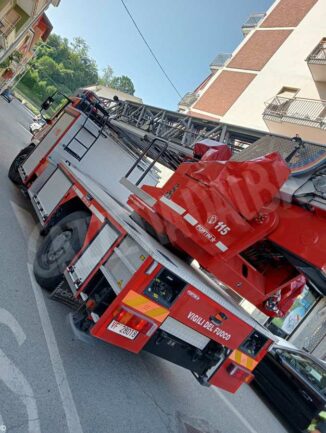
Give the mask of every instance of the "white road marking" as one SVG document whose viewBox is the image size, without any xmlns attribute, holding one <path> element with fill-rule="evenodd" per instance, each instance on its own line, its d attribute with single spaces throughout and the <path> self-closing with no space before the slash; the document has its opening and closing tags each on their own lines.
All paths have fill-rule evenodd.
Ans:
<svg viewBox="0 0 326 433">
<path fill-rule="evenodd" d="M 28 431 L 31 433 L 41 433 L 40 425 L 37 406 L 32 387 L 30 385 L 22 373 L 5 354 L 0 348 L 0 380 L 15 394 L 20 398 L 25 405 L 28 417 Z M 20 325 L 12 314 L 8 311 L 0 307 L 0 323 L 6 325 L 13 333 L 20 347 L 26 339 L 26 335 Z M 0 426 L 4 425 L 0 415 Z"/>
<path fill-rule="evenodd" d="M 7 429 L 5 423 L 4 425 L 3 419 L 1 413 L 0 414 L 0 432 L 6 432 Z"/>
<path fill-rule="evenodd" d="M 7 387 L 22 400 L 26 408 L 28 416 L 28 431 L 31 433 L 41 433 L 41 432 L 37 407 L 32 388 L 25 378 L 21 372 L 12 362 L 5 354 L 0 348 L 0 378 Z"/>
<path fill-rule="evenodd" d="M 29 212 L 12 201 L 10 203 L 18 223 L 21 229 L 24 238 L 27 244 L 28 263 L 33 263 L 33 262 L 37 248 L 37 244 L 39 237 L 40 225 L 35 223 L 34 219 L 30 212 Z"/>
<path fill-rule="evenodd" d="M 213 388 L 213 389 L 217 394 L 220 398 L 230 410 L 241 422 L 247 429 L 250 433 L 259 433 L 258 431 L 254 429 L 250 423 L 247 420 L 234 406 L 223 394 L 219 389 L 215 388 Z"/>
<path fill-rule="evenodd" d="M 19 122 L 17 123 L 16 124 L 26 131 L 26 133 L 27 131 L 29 135 L 32 135 L 31 132 L 20 123 Z"/>
<path fill-rule="evenodd" d="M 52 366 L 65 413 L 68 427 L 70 433 L 83 433 L 83 431 L 80 420 L 64 368 L 63 363 L 56 340 L 54 332 L 49 315 L 42 292 L 37 283 L 33 274 L 32 266 L 28 264 L 28 270 L 41 322 L 52 364 Z"/>
<path fill-rule="evenodd" d="M 5 309 L 0 307 L 0 324 L 2 324 L 10 328 L 10 329 L 14 335 L 20 347 L 25 341 L 26 339 L 26 336 L 21 326 L 16 319 L 10 312 Z"/>
</svg>

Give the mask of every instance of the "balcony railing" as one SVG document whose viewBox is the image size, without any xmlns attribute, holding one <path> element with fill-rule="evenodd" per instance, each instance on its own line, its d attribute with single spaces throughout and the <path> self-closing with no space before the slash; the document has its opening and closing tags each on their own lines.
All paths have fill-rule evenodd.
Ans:
<svg viewBox="0 0 326 433">
<path fill-rule="evenodd" d="M 252 29 L 258 26 L 258 25 L 266 15 L 265 13 L 256 13 L 251 15 L 250 15 L 246 22 L 242 25 L 242 31 L 245 37 Z"/>
<path fill-rule="evenodd" d="M 197 94 L 192 92 L 188 92 L 181 100 L 179 103 L 179 106 L 184 106 L 189 107 L 198 99 L 198 95 Z"/>
<path fill-rule="evenodd" d="M 263 115 L 264 120 L 270 120 L 286 122 L 298 124 L 304 126 L 316 127 L 317 128 L 326 129 L 326 101 L 301 98 L 286 98 L 277 96 L 271 101 L 267 102 Z"/>
<path fill-rule="evenodd" d="M 311 64 L 326 64 L 326 41 L 324 38 L 318 45 L 307 58 L 306 61 Z"/>
<path fill-rule="evenodd" d="M 210 65 L 210 68 L 213 69 L 218 69 L 224 66 L 229 59 L 231 58 L 232 54 L 230 53 L 219 53 L 214 59 Z"/>
<path fill-rule="evenodd" d="M 4 17 L 0 19 L 0 34 L 5 37 L 8 37 L 12 31 L 14 31 L 17 23 L 13 23 L 9 21 L 5 18 Z"/>
</svg>

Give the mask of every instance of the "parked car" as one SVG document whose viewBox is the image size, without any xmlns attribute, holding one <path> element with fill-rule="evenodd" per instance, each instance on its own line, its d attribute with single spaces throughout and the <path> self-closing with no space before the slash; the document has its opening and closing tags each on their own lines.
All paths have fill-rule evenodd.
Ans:
<svg viewBox="0 0 326 433">
<path fill-rule="evenodd" d="M 37 116 L 37 118 L 34 118 L 32 123 L 30 125 L 30 131 L 33 135 L 42 129 L 47 123 L 45 119 L 41 117 Z"/>
<path fill-rule="evenodd" d="M 306 432 L 311 424 L 326 407 L 326 364 L 315 357 L 301 350 L 289 347 L 279 346 L 275 346 L 272 350 L 258 366 L 255 370 L 255 377 L 254 382 L 283 415 L 290 424 L 299 432 Z"/>
<path fill-rule="evenodd" d="M 9 104 L 13 99 L 13 95 L 10 89 L 5 89 L 1 94 L 1 95 Z"/>
</svg>

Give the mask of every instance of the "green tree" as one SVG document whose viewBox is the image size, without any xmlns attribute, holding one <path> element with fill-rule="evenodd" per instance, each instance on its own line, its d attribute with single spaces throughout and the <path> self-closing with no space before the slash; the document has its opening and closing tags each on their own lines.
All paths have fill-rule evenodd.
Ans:
<svg viewBox="0 0 326 433">
<path fill-rule="evenodd" d="M 111 81 L 110 82 L 110 87 L 114 89 L 119 90 L 128 94 L 133 95 L 134 95 L 135 91 L 135 89 L 133 83 L 129 77 L 124 75 L 121 76 L 113 77 Z"/>
<path fill-rule="evenodd" d="M 98 84 L 116 89 L 129 94 L 134 95 L 135 91 L 135 89 L 132 80 L 128 77 L 124 75 L 120 76 L 115 76 L 112 68 L 109 64 L 107 67 L 103 69 L 103 72 L 98 82 Z"/>
<path fill-rule="evenodd" d="M 113 71 L 112 67 L 108 65 L 107 67 L 103 69 L 103 73 L 99 80 L 99 84 L 101 85 L 110 87 L 110 84 L 113 77 Z"/>
<path fill-rule="evenodd" d="M 48 90 L 53 91 L 54 86 L 60 91 L 68 95 L 74 93 L 78 88 L 88 86 L 97 83 L 99 78 L 96 62 L 89 56 L 89 48 L 86 42 L 81 38 L 76 38 L 70 43 L 67 39 L 53 33 L 49 38 L 46 45 L 39 45 L 38 52 L 36 57 L 31 64 L 31 68 L 25 75 L 17 87 L 26 93 L 26 87 L 31 100 L 38 99 L 40 103 L 49 95 Z"/>
<path fill-rule="evenodd" d="M 114 76 L 112 67 L 108 66 L 103 70 L 103 75 L 99 76 L 97 64 L 91 57 L 89 53 L 89 46 L 83 38 L 79 37 L 74 38 L 70 43 L 68 39 L 53 33 L 49 38 L 46 44 L 40 44 L 37 50 L 37 56 L 31 63 L 28 71 L 23 77 L 18 85 L 18 89 L 37 105 L 40 105 L 50 94 L 55 92 L 54 88 L 67 95 L 73 94 L 77 89 L 91 85 L 100 84 L 114 88 L 133 95 L 135 91 L 134 86 L 129 77 L 125 76 Z"/>
</svg>

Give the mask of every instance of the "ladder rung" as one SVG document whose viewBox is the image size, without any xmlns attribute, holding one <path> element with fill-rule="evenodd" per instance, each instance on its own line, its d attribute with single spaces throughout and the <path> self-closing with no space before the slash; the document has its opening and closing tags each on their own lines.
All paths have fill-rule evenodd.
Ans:
<svg viewBox="0 0 326 433">
<path fill-rule="evenodd" d="M 90 148 L 88 147 L 78 139 L 75 137 L 74 140 L 76 141 L 82 146 L 86 149 L 88 150 Z M 90 145 L 91 146 L 93 143 Z"/>
<path fill-rule="evenodd" d="M 82 159 L 83 155 L 81 157 L 78 155 L 68 147 L 65 147 L 65 151 L 67 151 L 69 153 L 79 161 Z"/>
<path fill-rule="evenodd" d="M 94 133 L 84 126 L 83 129 L 84 129 L 91 135 L 95 138 L 98 138 L 100 134 L 100 132 L 100 130 L 98 135 L 96 135 Z"/>
</svg>

